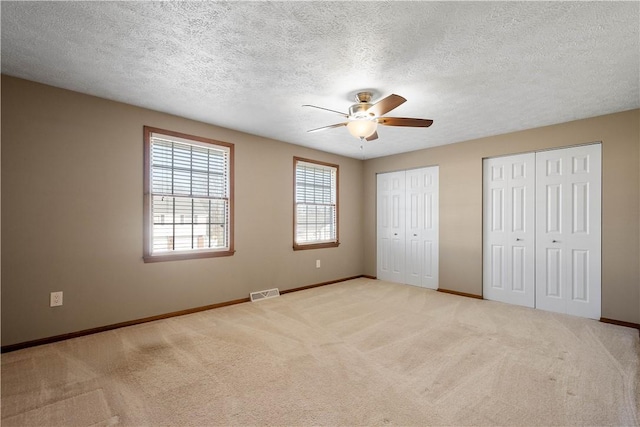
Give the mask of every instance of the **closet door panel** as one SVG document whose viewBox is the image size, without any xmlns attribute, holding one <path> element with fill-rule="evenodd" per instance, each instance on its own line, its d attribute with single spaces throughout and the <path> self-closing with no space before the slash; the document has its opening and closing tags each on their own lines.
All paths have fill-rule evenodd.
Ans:
<svg viewBox="0 0 640 427">
<path fill-rule="evenodd" d="M 567 313 L 575 315 L 597 319 L 601 318 L 601 160 L 601 144 L 587 146 L 570 149 L 569 156 L 571 171 L 567 178 L 571 189 L 571 199 L 570 224 L 568 242 L 571 249 L 570 264 L 568 268 L 570 292 L 567 304 Z"/>
<path fill-rule="evenodd" d="M 406 213 L 405 204 L 405 173 L 401 172 L 377 174 L 377 277 L 381 280 L 385 280 L 404 284 L 405 276 L 405 217 Z"/>
<path fill-rule="evenodd" d="M 483 298 L 531 307 L 535 304 L 534 255 L 535 249 L 534 214 L 535 162 L 534 153 L 487 159 L 483 160 L 483 224 L 483 264 Z"/>
<path fill-rule="evenodd" d="M 538 179 L 537 190 L 537 280 L 536 307 L 543 309 L 597 319 L 601 316 L 601 144 L 591 145 L 536 153 Z"/>
<path fill-rule="evenodd" d="M 439 166 L 435 166 L 423 169 L 421 178 L 423 183 L 423 212 L 422 225 L 423 233 L 421 242 L 423 250 L 422 273 L 421 285 L 426 288 L 437 289 L 439 285 Z"/>
<path fill-rule="evenodd" d="M 406 256 L 407 274 L 405 278 L 407 284 L 417 286 L 421 286 L 422 269 L 423 259 L 423 249 L 421 245 L 421 232 L 424 213 L 424 203 L 421 192 L 420 178 L 416 171 L 406 171 L 406 197 L 407 201 L 406 222 Z"/>
<path fill-rule="evenodd" d="M 406 284 L 425 287 L 437 290 L 438 284 L 438 188 L 438 181 L 439 167 L 430 167 L 406 171 L 407 219 L 406 239 L 407 243 L 407 271 Z"/>
</svg>

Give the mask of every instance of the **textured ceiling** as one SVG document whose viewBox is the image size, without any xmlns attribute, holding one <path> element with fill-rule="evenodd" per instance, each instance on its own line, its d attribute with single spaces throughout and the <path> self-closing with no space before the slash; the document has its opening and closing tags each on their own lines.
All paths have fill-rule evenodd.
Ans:
<svg viewBox="0 0 640 427">
<path fill-rule="evenodd" d="M 640 107 L 640 2 L 134 2 L 1 2 L 1 33 L 2 73 L 156 110 L 246 132 L 356 158 L 371 158 L 631 109 Z M 305 130 L 340 122 L 341 116 L 300 106 L 307 103 L 346 112 L 356 91 L 365 88 L 374 89 L 380 98 L 395 92 L 409 100 L 388 115 L 434 119 L 432 128 L 379 127 L 379 139 L 363 146 L 343 128 L 308 134 Z"/>
</svg>

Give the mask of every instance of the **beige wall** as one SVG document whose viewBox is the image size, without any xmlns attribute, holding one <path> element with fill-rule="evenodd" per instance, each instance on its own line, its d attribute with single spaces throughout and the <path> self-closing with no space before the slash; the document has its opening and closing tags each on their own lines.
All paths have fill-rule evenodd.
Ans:
<svg viewBox="0 0 640 427">
<path fill-rule="evenodd" d="M 123 104 L 9 77 L 2 75 L 2 233 L 2 345 L 6 345 L 246 297 L 252 291 L 275 287 L 287 289 L 361 274 L 363 270 L 363 229 L 362 162 Z M 142 229 L 143 125 L 147 125 L 235 143 L 235 255 L 231 257 L 144 264 L 142 260 Z M 292 251 L 293 155 L 338 164 L 340 168 L 340 246 L 336 248 Z M 49 292 L 64 290 L 64 306 L 55 308 L 48 307 Z M 321 259 L 323 268 L 315 269 L 315 259 Z"/>
<path fill-rule="evenodd" d="M 371 160 L 363 162 L 250 135 L 173 116 L 9 77 L 2 75 L 2 151 L 1 156 L 2 346 L 169 312 L 246 297 L 250 291 L 278 286 L 287 289 L 362 274 L 376 275 L 375 214 L 375 173 L 433 165 L 440 165 L 440 287 L 480 295 L 482 291 L 482 158 L 599 141 L 603 142 L 603 317 L 640 324 L 640 110 L 637 110 Z M 233 257 L 144 264 L 142 258 L 142 130 L 143 124 L 235 143 L 236 155 L 235 243 L 237 252 Z M 340 164 L 340 248 L 292 251 L 292 160 L 293 155 Z M 49 291 L 64 290 L 64 306 L 48 308 Z M 315 259 L 322 259 L 322 269 L 315 269 Z"/>
<path fill-rule="evenodd" d="M 602 317 L 629 322 L 640 323 L 640 273 L 638 260 L 640 256 L 640 187 L 639 183 L 640 109 L 620 113 L 428 149 L 366 161 L 364 171 L 364 226 L 365 274 L 376 275 L 376 173 L 434 165 L 440 165 L 440 287 L 477 295 L 482 295 L 482 158 L 601 141 L 603 146 Z"/>
</svg>

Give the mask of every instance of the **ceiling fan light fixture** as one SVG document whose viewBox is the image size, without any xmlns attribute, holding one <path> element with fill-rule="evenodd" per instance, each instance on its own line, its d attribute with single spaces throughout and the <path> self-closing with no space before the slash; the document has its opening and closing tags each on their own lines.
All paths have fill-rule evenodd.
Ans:
<svg viewBox="0 0 640 427">
<path fill-rule="evenodd" d="M 377 121 L 365 118 L 357 118 L 349 121 L 346 126 L 349 132 L 355 137 L 359 139 L 368 138 L 376 132 L 377 128 Z"/>
</svg>

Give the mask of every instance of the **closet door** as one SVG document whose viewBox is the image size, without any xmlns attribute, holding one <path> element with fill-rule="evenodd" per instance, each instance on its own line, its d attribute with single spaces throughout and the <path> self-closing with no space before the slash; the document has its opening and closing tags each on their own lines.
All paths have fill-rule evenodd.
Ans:
<svg viewBox="0 0 640 427">
<path fill-rule="evenodd" d="M 526 154 L 487 159 L 483 163 L 483 298 L 530 307 L 534 307 L 535 301 L 535 231 L 534 209 L 535 193 L 535 153 Z"/>
<path fill-rule="evenodd" d="M 439 210 L 438 203 L 438 193 L 439 185 L 438 180 L 439 168 L 437 166 L 406 171 L 406 279 L 407 284 L 434 289 L 438 289 L 438 245 L 438 214 Z"/>
<path fill-rule="evenodd" d="M 405 171 L 377 174 L 377 275 L 378 279 L 404 284 L 405 275 Z"/>
<path fill-rule="evenodd" d="M 536 195 L 537 224 L 536 229 L 537 248 L 536 253 L 536 308 L 597 319 L 601 317 L 601 144 L 585 146 L 536 153 L 537 184 Z"/>
</svg>

